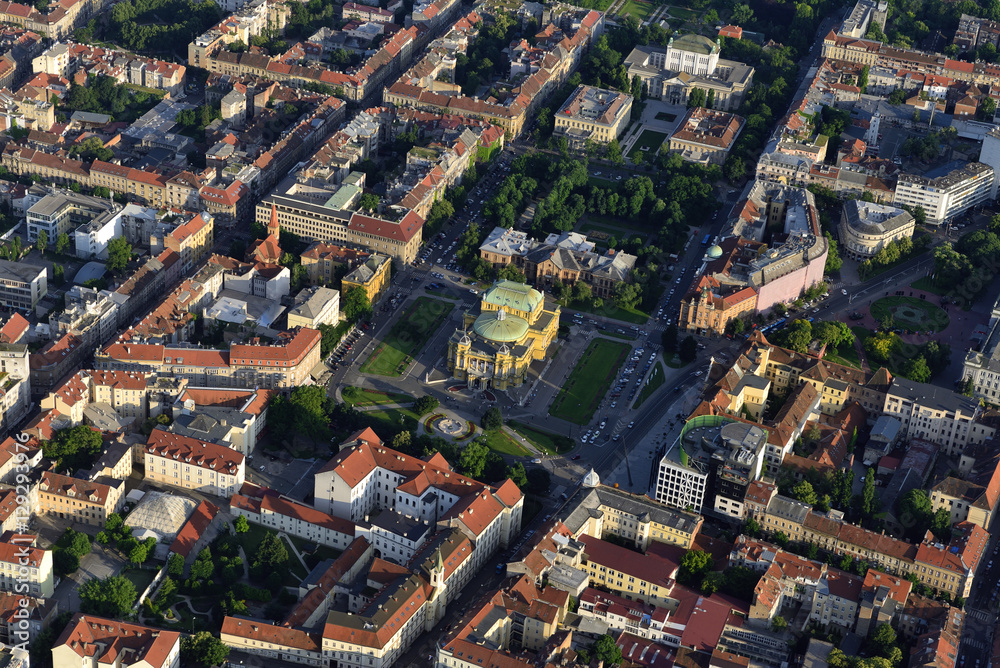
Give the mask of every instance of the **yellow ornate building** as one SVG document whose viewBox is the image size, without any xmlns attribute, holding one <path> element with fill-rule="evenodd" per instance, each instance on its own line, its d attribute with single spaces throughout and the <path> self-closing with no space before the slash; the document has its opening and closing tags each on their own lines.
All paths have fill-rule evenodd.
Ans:
<svg viewBox="0 0 1000 668">
<path fill-rule="evenodd" d="M 482 297 L 479 308 L 468 311 L 464 318 L 464 328 L 455 332 L 449 341 L 448 366 L 454 377 L 467 381 L 469 387 L 479 389 L 493 388 L 501 390 L 520 385 L 527 379 L 528 369 L 532 361 L 544 359 L 558 332 L 560 307 L 553 303 L 546 305 L 543 294 L 529 286 L 509 281 L 498 281 Z"/>
</svg>

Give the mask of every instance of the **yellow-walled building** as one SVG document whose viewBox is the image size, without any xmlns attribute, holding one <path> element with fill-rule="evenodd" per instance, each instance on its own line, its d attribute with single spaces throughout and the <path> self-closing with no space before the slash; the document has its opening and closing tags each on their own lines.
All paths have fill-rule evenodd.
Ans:
<svg viewBox="0 0 1000 668">
<path fill-rule="evenodd" d="M 371 255 L 368 259 L 342 278 L 341 293 L 345 293 L 353 287 L 359 287 L 365 290 L 369 300 L 372 304 L 376 304 L 389 285 L 390 271 L 392 263 L 391 258 L 385 255 L 376 253 Z"/>
<path fill-rule="evenodd" d="M 449 341 L 448 366 L 454 377 L 466 381 L 469 387 L 477 389 L 495 388 L 501 390 L 521 385 L 527 378 L 528 369 L 532 361 L 544 359 L 557 336 L 559 321 L 560 307 L 552 302 L 546 304 L 544 296 L 532 287 L 511 281 L 498 281 L 483 295 L 478 309 L 472 309 L 465 314 L 463 329 L 455 332 Z"/>
</svg>

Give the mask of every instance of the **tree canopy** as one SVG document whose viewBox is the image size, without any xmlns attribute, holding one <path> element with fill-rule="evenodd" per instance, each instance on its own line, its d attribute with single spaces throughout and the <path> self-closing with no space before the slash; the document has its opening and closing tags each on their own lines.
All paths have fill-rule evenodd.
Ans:
<svg viewBox="0 0 1000 668">
<path fill-rule="evenodd" d="M 120 575 L 102 579 L 91 579 L 79 587 L 80 605 L 81 612 L 100 616 L 120 619 L 129 617 L 138 594 L 134 585 L 128 578 Z"/>
<path fill-rule="evenodd" d="M 53 435 L 52 440 L 42 442 L 42 452 L 48 458 L 56 461 L 57 470 L 74 472 L 80 469 L 89 469 L 102 450 L 103 440 L 100 433 L 87 425 L 80 425 L 57 430 Z"/>
<path fill-rule="evenodd" d="M 230 648 L 219 639 L 207 631 L 202 631 L 192 635 L 183 635 L 180 644 L 181 656 L 186 666 L 194 664 L 207 668 L 220 665 L 224 663 L 229 654 Z"/>
<path fill-rule="evenodd" d="M 353 286 L 343 292 L 341 302 L 341 310 L 345 317 L 350 322 L 356 322 L 370 319 L 372 314 L 372 304 L 365 290 L 359 286 Z"/>
<path fill-rule="evenodd" d="M 114 237 L 108 244 L 107 248 L 108 258 L 106 262 L 107 269 L 116 274 L 123 273 L 131 259 L 132 251 L 132 245 L 123 237 Z"/>
</svg>

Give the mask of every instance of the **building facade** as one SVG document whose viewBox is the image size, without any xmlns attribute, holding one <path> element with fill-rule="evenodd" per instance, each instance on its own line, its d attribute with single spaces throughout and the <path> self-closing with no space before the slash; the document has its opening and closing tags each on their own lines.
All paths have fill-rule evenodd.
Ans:
<svg viewBox="0 0 1000 668">
<path fill-rule="evenodd" d="M 631 96 L 615 91 L 579 85 L 555 115 L 555 135 L 565 136 L 572 147 L 582 147 L 586 141 L 602 144 L 618 138 L 629 121 L 633 100 Z"/>
<path fill-rule="evenodd" d="M 944 224 L 953 220 L 968 210 L 984 203 L 989 199 L 994 183 L 994 172 L 992 167 L 980 162 L 972 162 L 956 168 L 944 175 L 931 178 L 906 174 L 900 175 L 896 186 L 894 204 L 898 206 L 922 207 L 926 214 L 926 221 L 933 224 Z"/>
<path fill-rule="evenodd" d="M 43 267 L 0 259 L 0 304 L 8 308 L 24 311 L 31 311 L 47 293 L 47 270 Z"/>
<path fill-rule="evenodd" d="M 852 259 L 862 261 L 870 258 L 893 241 L 911 238 L 915 229 L 915 220 L 910 213 L 897 207 L 866 202 L 859 200 L 849 199 L 844 201 L 841 219 L 838 229 L 842 252 Z"/>
<path fill-rule="evenodd" d="M 195 490 L 207 494 L 228 498 L 238 493 L 245 480 L 245 457 L 240 453 L 225 446 L 171 433 L 162 429 L 155 429 L 150 435 L 144 450 L 145 475 L 149 480 L 182 488 Z"/>
<path fill-rule="evenodd" d="M 499 281 L 482 296 L 479 307 L 465 313 L 463 328 L 452 335 L 448 345 L 448 369 L 456 379 L 463 380 L 471 387 L 503 389 L 519 386 L 527 380 L 528 368 L 533 361 L 544 359 L 557 335 L 560 310 L 558 305 L 547 303 L 542 293 L 526 285 L 507 281 Z"/>
</svg>

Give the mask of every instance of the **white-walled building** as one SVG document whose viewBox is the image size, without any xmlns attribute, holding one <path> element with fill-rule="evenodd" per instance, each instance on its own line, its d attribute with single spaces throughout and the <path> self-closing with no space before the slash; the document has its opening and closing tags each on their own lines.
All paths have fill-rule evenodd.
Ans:
<svg viewBox="0 0 1000 668">
<path fill-rule="evenodd" d="M 982 162 L 972 162 L 959 167 L 942 176 L 929 177 L 906 174 L 900 175 L 896 186 L 894 204 L 900 206 L 922 207 L 926 214 L 927 223 L 943 224 L 952 220 L 971 208 L 984 203 L 989 199 L 994 186 L 994 168 Z"/>
<path fill-rule="evenodd" d="M 47 294 L 47 271 L 45 267 L 18 262 L 13 262 L 6 260 L 0 260 L 0 305 L 10 308 L 23 311 L 33 310 L 38 302 Z"/>
<path fill-rule="evenodd" d="M 370 428 L 349 438 L 335 457 L 316 473 L 314 481 L 314 505 L 318 510 L 359 523 L 381 510 L 387 509 L 442 528 L 458 528 L 472 540 L 475 547 L 473 569 L 477 570 L 497 549 L 508 546 L 520 530 L 523 495 L 510 479 L 495 488 L 454 473 L 447 461 L 438 454 L 426 461 L 399 453 L 386 447 Z"/>
<path fill-rule="evenodd" d="M 968 444 L 985 441 L 993 435 L 994 428 L 978 424 L 977 419 L 982 413 L 978 400 L 932 384 L 915 382 L 901 377 L 895 377 L 886 395 L 883 414 L 897 418 L 901 423 L 901 437 L 906 440 L 921 439 L 939 445 L 943 454 L 959 456 Z"/>
<path fill-rule="evenodd" d="M 843 253 L 852 259 L 861 261 L 871 258 L 883 248 L 894 241 L 912 237 L 915 229 L 915 220 L 911 214 L 901 208 L 852 199 L 844 200 L 841 219 L 838 230 Z"/>
</svg>

